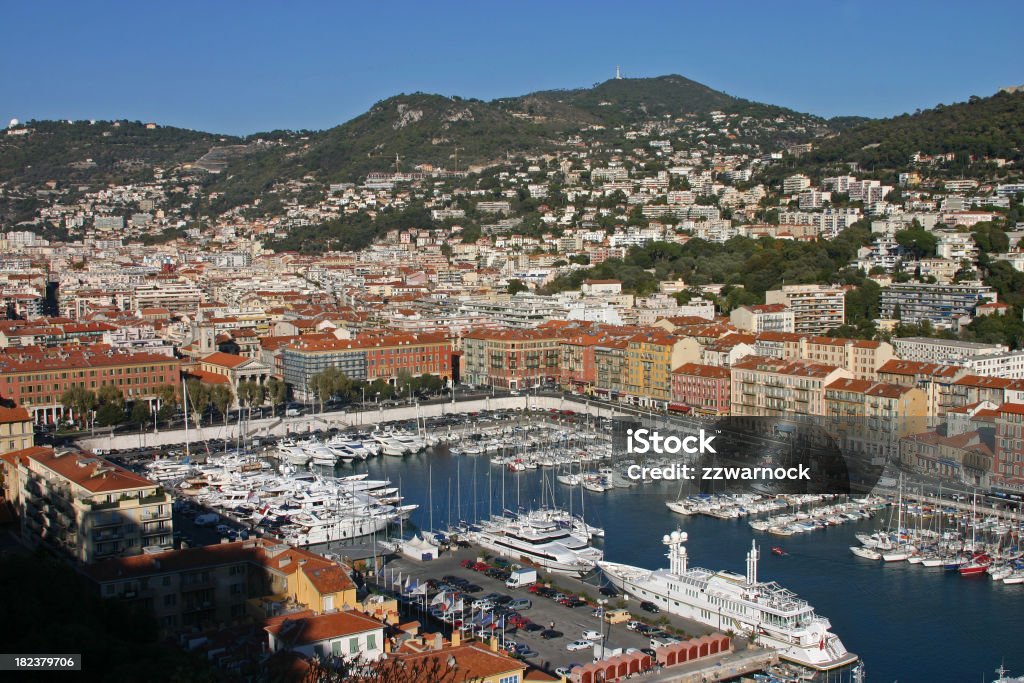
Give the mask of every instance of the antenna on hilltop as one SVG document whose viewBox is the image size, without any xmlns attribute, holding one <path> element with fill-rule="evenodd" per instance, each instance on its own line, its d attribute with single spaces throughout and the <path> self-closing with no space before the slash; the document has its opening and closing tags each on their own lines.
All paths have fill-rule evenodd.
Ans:
<svg viewBox="0 0 1024 683">
<path fill-rule="evenodd" d="M 622 78 L 621 69 L 619 65 L 616 65 L 615 79 L 618 80 L 622 80 Z"/>
</svg>

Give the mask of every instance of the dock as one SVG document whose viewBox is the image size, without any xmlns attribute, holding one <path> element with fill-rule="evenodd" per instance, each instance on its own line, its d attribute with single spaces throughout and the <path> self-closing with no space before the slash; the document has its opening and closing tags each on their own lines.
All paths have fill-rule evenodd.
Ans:
<svg viewBox="0 0 1024 683">
<path fill-rule="evenodd" d="M 503 582 L 462 567 L 462 561 L 494 556 L 483 549 L 472 547 L 454 550 L 432 561 L 420 561 L 392 555 L 376 577 L 367 576 L 367 581 L 383 590 L 391 590 L 396 576 L 420 582 L 430 578 L 438 579 L 449 574 L 465 578 L 483 588 L 477 595 L 493 592 L 531 599 L 532 607 L 522 612 L 525 617 L 547 628 L 552 625 L 565 636 L 548 641 L 522 630 L 512 636 L 517 642 L 525 643 L 538 654 L 527 659 L 529 663 L 550 673 L 558 667 L 589 663 L 592 659 L 591 651 L 569 652 L 564 647 L 587 630 L 596 630 L 605 634 L 608 648 L 646 648 L 651 645 L 647 637 L 626 628 L 624 624 L 608 625 L 592 614 L 593 604 L 597 599 L 607 600 L 607 609 L 629 609 L 635 619 L 671 630 L 684 639 L 715 633 L 712 629 L 700 623 L 669 614 L 649 614 L 639 609 L 638 601 L 625 596 L 605 598 L 599 594 L 597 585 L 572 576 L 538 571 L 542 583 L 548 583 L 559 590 L 583 596 L 591 605 L 586 607 L 570 608 L 522 589 L 508 589 Z M 742 638 L 732 638 L 734 651 L 696 661 L 646 673 L 640 679 L 644 681 L 679 681 L 699 683 L 735 678 L 745 674 L 760 671 L 778 662 L 776 652 L 762 648 L 752 647 Z"/>
</svg>

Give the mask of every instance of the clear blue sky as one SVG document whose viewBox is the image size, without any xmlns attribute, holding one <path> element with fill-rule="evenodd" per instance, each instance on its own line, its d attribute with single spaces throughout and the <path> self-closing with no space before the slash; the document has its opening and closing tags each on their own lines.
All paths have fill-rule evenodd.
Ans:
<svg viewBox="0 0 1024 683">
<path fill-rule="evenodd" d="M 1024 83 L 1020 30 L 1024 24 L 1023 1 L 867 0 L 672 2 L 487 2 L 234 2 L 218 0 L 165 2 L 84 2 L 34 0 L 4 4 L 0 38 L 0 117 L 142 120 L 224 133 L 247 133 L 282 128 L 327 128 L 359 115 L 376 101 L 398 93 L 420 91 L 487 99 L 544 89 L 588 86 L 611 77 L 618 63 L 627 77 L 677 73 L 734 95 L 822 115 L 886 116 L 993 93 L 1003 86 Z"/>
</svg>

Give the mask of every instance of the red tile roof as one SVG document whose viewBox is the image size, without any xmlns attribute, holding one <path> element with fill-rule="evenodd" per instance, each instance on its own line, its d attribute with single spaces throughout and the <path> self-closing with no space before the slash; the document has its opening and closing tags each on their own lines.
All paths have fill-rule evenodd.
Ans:
<svg viewBox="0 0 1024 683">
<path fill-rule="evenodd" d="M 244 364 L 250 360 L 249 358 L 221 352 L 216 352 L 202 359 L 202 362 L 228 368 L 236 368 Z"/>
<path fill-rule="evenodd" d="M 7 423 L 31 421 L 31 418 L 28 412 L 25 408 L 19 406 L 7 407 L 0 405 L 0 423 Z"/>
<path fill-rule="evenodd" d="M 351 611 L 342 611 L 318 615 L 309 610 L 271 618 L 267 622 L 264 630 L 276 636 L 286 635 L 289 642 L 299 645 L 316 643 L 326 640 L 384 629 L 384 624 L 367 616 Z"/>
<path fill-rule="evenodd" d="M 48 447 L 41 450 L 25 449 L 36 452 L 26 453 L 27 457 L 44 467 L 93 493 L 102 493 L 153 487 L 157 484 L 120 466 L 88 453 L 56 452 Z"/>
<path fill-rule="evenodd" d="M 729 368 L 693 363 L 686 363 L 673 370 L 673 374 L 677 374 L 697 377 L 719 379 L 729 379 L 731 375 Z"/>
</svg>

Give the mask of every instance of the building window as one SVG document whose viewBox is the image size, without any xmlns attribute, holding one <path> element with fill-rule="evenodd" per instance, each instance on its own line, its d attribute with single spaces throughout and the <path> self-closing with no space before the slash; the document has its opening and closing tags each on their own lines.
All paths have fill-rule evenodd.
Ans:
<svg viewBox="0 0 1024 683">
<path fill-rule="evenodd" d="M 358 654 L 360 651 L 358 638 L 351 638 L 349 641 L 349 654 Z"/>
</svg>

